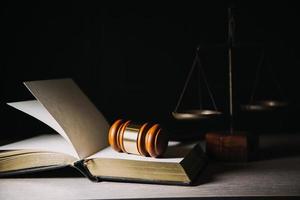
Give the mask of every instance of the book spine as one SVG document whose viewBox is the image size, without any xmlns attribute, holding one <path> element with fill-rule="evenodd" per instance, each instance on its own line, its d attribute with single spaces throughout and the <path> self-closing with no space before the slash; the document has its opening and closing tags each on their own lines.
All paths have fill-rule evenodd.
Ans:
<svg viewBox="0 0 300 200">
<path fill-rule="evenodd" d="M 86 161 L 84 160 L 78 160 L 80 161 L 76 161 L 73 165 L 76 169 L 90 180 L 93 182 L 99 182 L 101 181 L 99 177 L 93 176 L 87 168 L 84 163 Z"/>
</svg>

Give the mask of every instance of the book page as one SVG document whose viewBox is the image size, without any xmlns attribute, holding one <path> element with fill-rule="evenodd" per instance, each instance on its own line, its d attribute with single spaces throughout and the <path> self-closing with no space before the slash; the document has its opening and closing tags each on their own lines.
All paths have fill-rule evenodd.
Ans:
<svg viewBox="0 0 300 200">
<path fill-rule="evenodd" d="M 14 108 L 26 113 L 35 118 L 41 121 L 46 124 L 52 128 L 62 136 L 72 145 L 68 137 L 64 131 L 61 127 L 50 114 L 40 102 L 36 100 L 28 100 L 30 101 L 25 101 L 17 102 L 7 103 L 8 105 L 14 107 Z"/>
<path fill-rule="evenodd" d="M 63 130 L 73 145 L 80 159 L 85 158 L 106 147 L 108 144 L 107 138 L 109 125 L 104 117 L 74 82 L 70 79 L 58 79 L 54 80 L 32 81 L 24 83 L 26 86 L 35 97 L 45 108 L 56 121 Z"/>
<path fill-rule="evenodd" d="M 42 151 L 57 152 L 67 154 L 72 156 L 76 158 L 78 158 L 78 156 L 75 150 L 68 143 L 65 139 L 61 136 L 57 134 L 48 134 L 46 135 L 42 135 L 16 142 L 2 146 L 0 146 L 0 150 L 27 150 Z"/>
<path fill-rule="evenodd" d="M 99 158 L 107 158 L 118 159 L 135 160 L 139 161 L 160 162 L 180 163 L 183 159 L 192 149 L 196 144 L 197 143 L 191 143 L 183 144 L 179 142 L 176 142 L 172 141 L 170 142 L 169 142 L 167 150 L 161 158 L 156 158 L 140 156 L 140 155 L 129 154 L 121 152 L 118 152 L 114 150 L 110 147 L 108 147 L 104 149 L 89 157 L 88 159 Z"/>
</svg>

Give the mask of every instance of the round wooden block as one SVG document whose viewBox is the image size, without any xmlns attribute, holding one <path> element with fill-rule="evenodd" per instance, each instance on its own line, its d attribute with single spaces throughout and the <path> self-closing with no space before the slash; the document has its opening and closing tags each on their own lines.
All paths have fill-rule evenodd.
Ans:
<svg viewBox="0 0 300 200">
<path fill-rule="evenodd" d="M 255 159 L 255 155 L 258 148 L 258 136 L 253 134 L 242 132 L 227 133 L 225 132 L 212 132 L 206 134 L 205 139 L 206 137 L 206 152 L 209 157 L 219 160 L 226 161 L 246 161 L 250 160 Z"/>
</svg>

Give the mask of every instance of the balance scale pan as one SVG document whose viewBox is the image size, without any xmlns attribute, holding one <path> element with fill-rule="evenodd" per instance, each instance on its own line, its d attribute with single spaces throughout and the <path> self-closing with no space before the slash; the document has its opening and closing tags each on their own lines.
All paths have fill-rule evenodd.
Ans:
<svg viewBox="0 0 300 200">
<path fill-rule="evenodd" d="M 288 104 L 287 102 L 274 100 L 264 100 L 262 101 L 257 101 L 253 103 L 245 105 L 242 105 L 242 109 L 248 111 L 269 111 L 277 109 L 286 107 Z"/>
<path fill-rule="evenodd" d="M 205 119 L 214 118 L 221 115 L 222 113 L 218 111 L 214 110 L 198 110 L 194 109 L 196 110 L 185 110 L 176 112 L 172 112 L 173 117 L 178 120 L 198 120 Z"/>
</svg>

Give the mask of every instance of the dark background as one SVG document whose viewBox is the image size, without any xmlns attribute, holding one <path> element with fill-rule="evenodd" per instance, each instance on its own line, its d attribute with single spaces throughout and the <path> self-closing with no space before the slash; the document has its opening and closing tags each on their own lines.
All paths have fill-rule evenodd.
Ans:
<svg viewBox="0 0 300 200">
<path fill-rule="evenodd" d="M 30 136 L 38 133 L 53 132 L 47 126 L 4 104 L 8 102 L 32 99 L 31 95 L 22 84 L 22 81 L 71 77 L 75 81 L 103 113 L 110 122 L 118 118 L 131 119 L 138 121 L 155 121 L 160 123 L 172 134 L 187 135 L 193 131 L 200 135 L 206 131 L 226 128 L 227 124 L 228 102 L 227 53 L 225 45 L 227 38 L 227 10 L 229 3 L 219 1 L 208 3 L 197 3 L 181 4 L 119 3 L 90 2 L 53 4 L 47 3 L 29 3 L 1 2 L 1 44 L 2 50 L 0 68 L 1 77 L 0 82 L 1 95 L 0 114 L 0 139 L 13 139 Z M 234 84 L 236 115 L 236 129 L 269 132 L 295 132 L 299 130 L 298 123 L 299 103 L 300 97 L 298 87 L 300 79 L 298 74 L 300 49 L 299 8 L 296 4 L 286 1 L 278 3 L 272 2 L 261 3 L 250 1 L 246 3 L 235 3 L 236 29 L 236 41 L 239 45 L 234 52 Z M 225 112 L 225 118 L 193 122 L 179 122 L 173 119 L 171 113 L 174 109 L 188 72 L 191 67 L 197 45 L 202 46 L 200 54 L 209 84 L 219 109 Z M 248 103 L 251 93 L 258 63 L 262 49 L 266 52 L 256 98 L 284 98 L 290 102 L 288 109 L 264 113 L 241 112 L 238 105 Z M 192 80 L 180 108 L 194 108 L 197 102 L 197 76 L 193 76 Z M 271 66 L 281 86 L 281 95 L 277 89 L 266 66 Z M 212 106 L 206 91 L 200 79 L 204 102 L 208 108 Z"/>
</svg>

